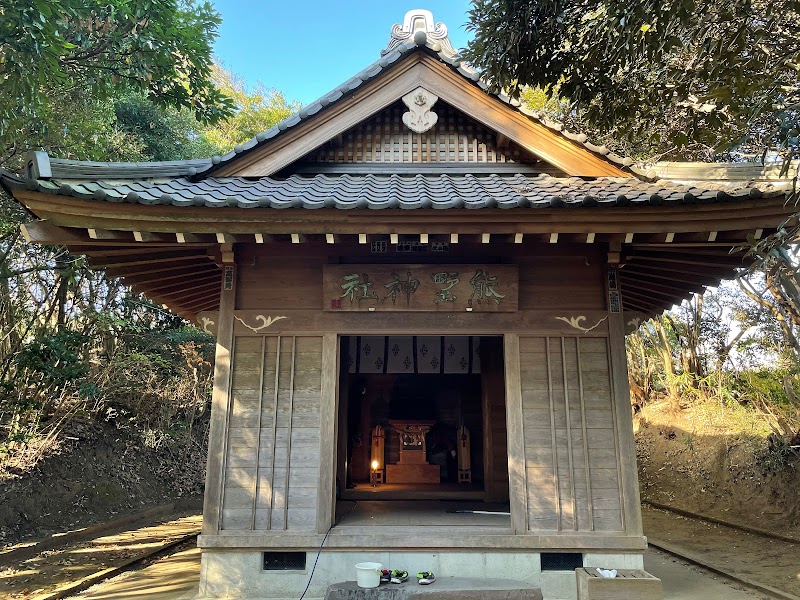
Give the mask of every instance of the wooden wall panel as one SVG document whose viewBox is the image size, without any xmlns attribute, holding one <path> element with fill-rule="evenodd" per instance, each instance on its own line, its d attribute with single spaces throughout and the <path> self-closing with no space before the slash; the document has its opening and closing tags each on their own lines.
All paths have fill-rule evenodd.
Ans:
<svg viewBox="0 0 800 600">
<path fill-rule="evenodd" d="M 236 309 L 243 310 L 267 308 L 271 310 L 292 309 L 322 310 L 323 267 L 331 258 L 323 255 L 271 257 L 250 252 L 239 268 L 239 283 Z M 602 266 L 595 264 L 584 256 L 556 256 L 526 256 L 516 258 L 513 263 L 519 265 L 518 309 L 523 310 L 549 309 L 555 307 L 565 310 L 605 310 Z M 455 255 L 450 262 L 459 262 Z"/>
<path fill-rule="evenodd" d="M 315 530 L 318 495 L 320 436 L 320 413 L 322 338 L 290 336 L 240 336 L 236 338 L 231 390 L 232 404 L 227 448 L 222 530 L 286 530 L 308 531 Z"/>
<path fill-rule="evenodd" d="M 521 379 L 527 484 L 528 524 L 531 531 L 622 531 L 621 500 L 619 482 L 619 460 L 610 387 L 607 340 L 599 337 L 542 337 L 520 336 Z"/>
<path fill-rule="evenodd" d="M 305 309 L 322 310 L 322 265 L 329 261 L 325 256 L 312 256 L 292 257 L 282 256 L 278 259 L 267 256 L 253 256 L 248 264 L 241 265 L 239 269 L 240 282 L 238 290 L 237 309 L 260 309 L 266 307 L 273 309 Z"/>
</svg>

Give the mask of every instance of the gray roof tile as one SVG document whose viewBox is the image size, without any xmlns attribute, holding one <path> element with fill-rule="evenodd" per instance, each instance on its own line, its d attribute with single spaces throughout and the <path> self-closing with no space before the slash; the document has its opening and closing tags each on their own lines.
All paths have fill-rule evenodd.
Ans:
<svg viewBox="0 0 800 600">
<path fill-rule="evenodd" d="M 265 178 L 250 180 L 238 177 L 211 177 L 197 182 L 184 177 L 163 181 L 127 181 L 115 183 L 106 181 L 64 182 L 57 180 L 26 180 L 2 171 L 2 182 L 9 187 L 34 189 L 44 193 L 112 202 L 131 202 L 146 205 L 158 205 L 257 208 L 337 208 L 346 210 L 359 208 L 384 209 L 512 208 L 637 206 L 708 203 L 785 196 L 786 187 L 778 184 L 762 184 L 761 188 L 721 183 L 709 190 L 703 184 L 662 182 L 654 184 L 628 178 L 600 178 L 588 181 L 576 177 L 558 178 L 547 175 L 423 175 L 322 175 L 306 176 L 295 174 L 285 179 Z"/>
</svg>

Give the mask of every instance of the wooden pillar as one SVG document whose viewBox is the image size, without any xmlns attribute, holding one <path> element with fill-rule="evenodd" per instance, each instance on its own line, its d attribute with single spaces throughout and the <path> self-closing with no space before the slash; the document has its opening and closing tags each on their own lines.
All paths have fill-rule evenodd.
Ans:
<svg viewBox="0 0 800 600">
<path fill-rule="evenodd" d="M 504 350 L 506 397 L 506 414 L 509 484 L 509 494 L 512 532 L 516 534 L 524 534 L 528 532 L 527 479 L 525 453 L 521 385 L 519 338 L 518 334 L 505 334 L 504 339 Z"/>
<path fill-rule="evenodd" d="M 622 508 L 623 528 L 627 535 L 643 535 L 634 434 L 625 344 L 625 326 L 618 272 L 620 245 L 612 245 L 609 252 L 607 274 L 605 283 L 608 307 L 609 348 L 615 427 L 618 440 L 622 497 Z"/>
<path fill-rule="evenodd" d="M 339 360 L 338 339 L 335 332 L 323 335 L 322 348 L 322 363 L 320 409 L 320 455 L 317 515 L 317 533 L 326 533 L 333 523 L 335 516 L 335 494 L 337 454 L 338 419 L 338 386 Z"/>
<path fill-rule="evenodd" d="M 231 243 L 221 245 L 223 275 L 218 318 L 213 386 L 204 500 L 202 534 L 212 535 L 220 532 L 228 426 L 230 406 L 231 366 L 234 349 L 234 317 L 237 277 L 234 255 Z"/>
</svg>

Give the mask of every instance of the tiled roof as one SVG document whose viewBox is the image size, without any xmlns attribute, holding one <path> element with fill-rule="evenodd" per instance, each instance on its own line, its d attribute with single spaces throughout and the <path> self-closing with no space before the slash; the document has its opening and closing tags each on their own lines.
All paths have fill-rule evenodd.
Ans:
<svg viewBox="0 0 800 600">
<path fill-rule="evenodd" d="M 710 189 L 689 184 L 649 183 L 629 178 L 599 178 L 592 180 L 556 178 L 548 175 L 417 175 L 411 176 L 389 175 L 292 175 L 286 179 L 264 178 L 253 180 L 238 177 L 210 178 L 196 182 L 183 178 L 162 181 L 92 182 L 68 182 L 57 180 L 26 180 L 5 175 L 2 182 L 9 187 L 30 189 L 46 193 L 113 202 L 126 202 L 155 205 L 254 208 L 333 208 L 406 209 L 429 208 L 437 209 L 460 208 L 531 208 L 671 205 L 721 202 L 780 196 L 786 194 L 783 184 L 762 184 L 759 188 L 720 184 Z"/>
<path fill-rule="evenodd" d="M 279 135 L 284 131 L 293 127 L 345 96 L 350 94 L 367 82 L 377 77 L 403 56 L 418 49 L 423 49 L 429 52 L 473 84 L 488 92 L 491 86 L 482 79 L 480 73 L 463 62 L 459 55 L 454 55 L 448 39 L 444 38 L 441 43 L 436 38 L 437 33 L 418 30 L 410 38 L 410 42 L 391 44 L 380 59 L 317 100 L 306 106 L 298 112 L 244 143 L 237 146 L 225 155 L 212 157 L 212 164 L 204 170 L 198 169 L 198 176 L 212 172 L 217 167 Z M 635 162 L 632 158 L 616 155 L 604 146 L 597 146 L 589 142 L 586 134 L 569 132 L 562 124 L 547 119 L 542 113 L 530 110 L 519 102 L 503 93 L 494 94 L 499 99 L 532 119 L 592 152 L 598 154 L 623 167 L 630 167 Z"/>
</svg>

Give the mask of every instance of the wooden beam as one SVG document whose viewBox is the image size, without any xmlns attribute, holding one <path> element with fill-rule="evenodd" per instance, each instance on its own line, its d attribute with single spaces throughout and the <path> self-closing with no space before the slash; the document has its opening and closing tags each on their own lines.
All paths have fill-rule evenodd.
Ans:
<svg viewBox="0 0 800 600">
<path fill-rule="evenodd" d="M 203 287 L 219 284 L 220 274 L 210 274 L 202 277 L 193 276 L 177 280 L 173 279 L 169 281 L 159 280 L 155 280 L 163 283 L 152 285 L 156 281 L 146 282 L 141 282 L 127 281 L 125 282 L 133 287 L 140 287 L 147 290 L 152 293 L 158 293 L 165 290 L 178 290 L 191 291 Z"/>
<path fill-rule="evenodd" d="M 322 369 L 320 399 L 320 457 L 317 488 L 319 492 L 317 505 L 316 526 L 317 533 L 324 534 L 334 525 L 336 498 L 336 473 L 339 399 L 338 391 L 339 357 L 338 336 L 334 333 L 324 334 L 322 341 Z"/>
<path fill-rule="evenodd" d="M 171 271 L 164 273 L 157 272 L 149 275 L 144 274 L 138 275 L 133 273 L 119 276 L 125 278 L 126 282 L 137 283 L 161 282 L 171 280 L 179 280 L 192 281 L 193 279 L 209 277 L 221 277 L 221 270 L 212 263 L 209 262 L 207 267 L 199 268 L 183 265 L 177 272 Z"/>
<path fill-rule="evenodd" d="M 216 297 L 207 301 L 199 301 L 183 304 L 180 305 L 186 310 L 190 311 L 194 313 L 198 313 L 205 310 L 215 310 L 219 307 L 220 301 L 219 296 Z"/>
<path fill-rule="evenodd" d="M 637 277 L 644 276 L 655 279 L 683 284 L 688 283 L 695 285 L 696 284 L 702 284 L 703 281 L 712 280 L 714 278 L 700 277 L 700 279 L 675 276 L 671 276 L 647 271 L 634 270 L 630 269 L 630 265 L 625 265 L 621 270 L 621 272 L 625 272 L 633 277 Z"/>
<path fill-rule="evenodd" d="M 629 298 L 627 302 L 625 303 L 626 309 L 631 309 L 643 312 L 651 315 L 662 312 L 666 310 L 664 306 L 652 305 L 642 302 L 632 298 Z M 623 300 L 626 298 L 623 292 Z"/>
<path fill-rule="evenodd" d="M 667 308 L 676 304 L 680 304 L 681 300 L 686 296 L 681 296 L 657 299 L 646 293 L 641 293 L 630 290 L 626 290 L 623 294 L 632 297 L 637 298 L 642 301 L 650 301 L 657 305 Z"/>
<path fill-rule="evenodd" d="M 662 245 L 658 247 L 644 247 L 637 245 L 633 245 L 629 250 L 632 256 L 643 256 L 664 257 L 680 259 L 689 256 L 695 257 L 698 256 L 716 258 L 743 258 L 745 255 L 745 251 L 731 252 L 727 245 L 724 247 L 703 245 L 691 246 L 689 251 L 681 249 L 678 244 L 672 244 L 668 246 Z"/>
<path fill-rule="evenodd" d="M 522 401 L 519 338 L 518 334 L 505 334 L 504 339 L 504 350 L 503 355 L 505 368 L 506 416 L 510 506 L 512 532 L 517 535 L 524 535 L 528 532 L 527 478 L 525 452 L 525 444 Z"/>
<path fill-rule="evenodd" d="M 163 254 L 168 248 L 162 247 L 139 247 L 131 246 L 123 248 L 116 246 L 110 248 L 99 246 L 68 246 L 70 253 L 84 255 L 90 258 L 99 257 L 111 257 L 128 256 L 132 257 L 146 255 L 156 255 Z"/>
<path fill-rule="evenodd" d="M 686 293 L 687 289 L 691 291 L 699 291 L 705 287 L 700 283 L 693 284 L 686 287 L 678 287 L 666 284 L 662 282 L 656 282 L 651 280 L 645 275 L 623 275 L 624 269 L 620 270 L 620 280 L 623 284 L 623 287 L 630 285 L 643 289 L 647 289 L 653 287 L 665 291 L 677 294 Z"/>
<path fill-rule="evenodd" d="M 87 228 L 87 232 L 90 239 L 97 240 L 119 240 L 131 242 L 133 241 L 132 232 L 124 231 L 114 231 L 98 228 Z"/>
<path fill-rule="evenodd" d="M 655 296 L 667 300 L 677 297 L 682 297 L 690 294 L 690 290 L 672 292 L 672 293 L 659 290 L 649 286 L 645 287 L 637 286 L 628 279 L 625 289 L 626 293 L 629 292 L 634 295 L 638 294 L 644 297 Z"/>
<path fill-rule="evenodd" d="M 202 289 L 194 289 L 190 290 L 176 289 L 170 292 L 164 292 L 152 293 L 154 297 L 163 298 L 176 302 L 180 302 L 184 301 L 189 302 L 195 300 L 208 298 L 214 295 L 218 291 L 218 287 L 214 282 L 209 285 L 202 286 Z M 143 293 L 150 294 L 146 289 L 142 288 Z"/>
<path fill-rule="evenodd" d="M 734 260 L 726 261 L 702 261 L 694 260 L 690 257 L 684 258 L 675 258 L 650 255 L 635 254 L 633 255 L 626 255 L 625 262 L 630 263 L 631 261 L 652 263 L 650 262 L 702 266 L 715 268 L 730 269 L 747 266 L 743 262 L 741 257 L 732 256 Z"/>
<path fill-rule="evenodd" d="M 194 261 L 200 259 L 205 259 L 206 255 L 179 255 L 177 256 L 169 256 L 129 261 L 119 261 L 105 262 L 101 265 L 91 265 L 95 269 L 112 269 L 116 267 L 134 266 L 141 265 L 160 264 L 164 265 L 177 262 Z"/>
<path fill-rule="evenodd" d="M 218 533 L 222 526 L 222 502 L 224 487 L 227 442 L 230 413 L 231 409 L 230 394 L 232 371 L 232 360 L 234 349 L 234 321 L 233 314 L 236 294 L 237 276 L 233 264 L 234 275 L 230 289 L 226 290 L 224 280 L 220 288 L 220 306 L 217 321 L 216 352 L 215 357 L 211 412 L 209 428 L 208 456 L 206 474 L 206 492 L 204 497 L 203 518 L 203 533 L 207 535 Z"/>
<path fill-rule="evenodd" d="M 682 277 L 695 276 L 702 278 L 729 278 L 733 276 L 734 268 L 712 268 L 706 267 L 706 269 L 700 270 L 691 269 L 686 266 L 671 265 L 667 266 L 657 263 L 639 263 L 631 262 L 625 264 L 624 268 L 635 267 L 640 271 L 648 272 L 653 271 L 667 273 L 675 273 Z"/>
<path fill-rule="evenodd" d="M 162 273 L 179 270 L 194 269 L 209 266 L 216 266 L 213 262 L 203 259 L 199 259 L 196 265 L 168 265 L 137 269 L 125 265 L 105 268 L 106 274 L 112 277 L 124 277 L 134 275 L 143 275 L 155 273 Z M 103 267 L 98 267 L 98 269 L 103 269 Z"/>
</svg>

